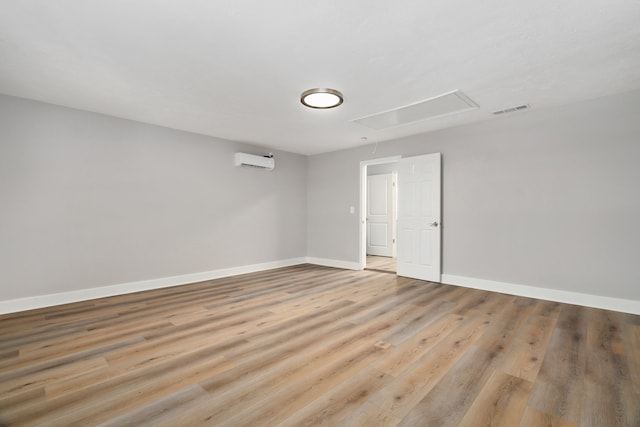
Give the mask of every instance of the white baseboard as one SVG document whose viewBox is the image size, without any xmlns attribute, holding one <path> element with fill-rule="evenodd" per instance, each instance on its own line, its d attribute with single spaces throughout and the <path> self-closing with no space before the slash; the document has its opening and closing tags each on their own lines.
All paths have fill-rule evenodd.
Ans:
<svg viewBox="0 0 640 427">
<path fill-rule="evenodd" d="M 222 269 L 210 271 L 127 283 L 53 294 L 0 301 L 0 314 L 13 313 L 33 309 L 63 304 L 142 291 L 181 285 L 243 274 L 307 263 L 307 257 L 290 259 Z"/>
<path fill-rule="evenodd" d="M 514 295 L 559 302 L 635 314 L 640 314 L 640 301 L 615 298 L 553 289 L 514 284 L 455 275 L 443 274 L 441 278 L 442 283 L 509 294 Z"/>
<path fill-rule="evenodd" d="M 140 281 L 60 293 L 0 301 L 0 314 L 11 313 L 51 306 L 142 291 L 181 285 L 237 275 L 307 263 L 330 267 L 354 270 L 361 270 L 360 263 L 312 257 L 301 257 L 284 260 L 183 275 Z M 635 314 L 640 314 L 640 301 L 623 299 L 508 283 L 447 274 L 442 274 L 441 279 L 442 283 L 515 295 L 579 305 Z"/>
<path fill-rule="evenodd" d="M 340 260 L 328 259 L 312 257 L 307 257 L 307 263 L 323 266 L 338 268 L 354 270 L 362 270 L 362 269 L 359 263 Z"/>
</svg>

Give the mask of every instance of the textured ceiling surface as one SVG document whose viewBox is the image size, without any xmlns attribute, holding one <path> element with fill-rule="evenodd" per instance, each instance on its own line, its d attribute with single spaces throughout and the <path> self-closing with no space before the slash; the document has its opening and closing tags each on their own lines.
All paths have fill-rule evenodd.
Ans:
<svg viewBox="0 0 640 427">
<path fill-rule="evenodd" d="M 0 93 L 26 98 L 302 154 L 315 154 L 359 145 L 386 140 L 480 120 L 497 119 L 491 111 L 529 103 L 533 109 L 570 103 L 640 88 L 640 0 L 542 0 L 538 1 L 476 0 L 384 0 L 267 1 L 251 0 L 125 0 L 93 1 L 79 0 L 0 0 Z M 477 110 L 375 131 L 352 120 L 407 105 L 458 89 L 462 91 L 481 107 Z M 310 110 L 299 103 L 300 92 L 313 87 L 330 87 L 343 91 L 345 103 L 335 110 Z"/>
</svg>

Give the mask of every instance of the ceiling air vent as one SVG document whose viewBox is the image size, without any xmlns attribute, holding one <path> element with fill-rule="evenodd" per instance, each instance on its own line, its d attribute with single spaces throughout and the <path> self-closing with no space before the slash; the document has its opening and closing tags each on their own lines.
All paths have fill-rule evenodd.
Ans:
<svg viewBox="0 0 640 427">
<path fill-rule="evenodd" d="M 491 114 L 498 115 L 520 111 L 530 109 L 530 105 L 529 104 L 525 104 L 519 106 L 507 108 L 502 110 L 495 111 Z"/>
</svg>

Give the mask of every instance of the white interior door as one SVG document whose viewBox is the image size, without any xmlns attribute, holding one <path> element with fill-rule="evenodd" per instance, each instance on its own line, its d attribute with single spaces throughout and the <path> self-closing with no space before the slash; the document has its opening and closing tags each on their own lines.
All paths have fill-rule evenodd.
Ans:
<svg viewBox="0 0 640 427">
<path fill-rule="evenodd" d="M 407 158 L 398 161 L 398 211 L 397 232 L 398 246 L 397 275 L 439 282 L 441 273 L 441 157 L 440 153 Z"/>
<path fill-rule="evenodd" d="M 391 257 L 393 253 L 393 174 L 385 174 L 368 176 L 367 183 L 367 254 L 371 255 L 386 256 Z"/>
</svg>

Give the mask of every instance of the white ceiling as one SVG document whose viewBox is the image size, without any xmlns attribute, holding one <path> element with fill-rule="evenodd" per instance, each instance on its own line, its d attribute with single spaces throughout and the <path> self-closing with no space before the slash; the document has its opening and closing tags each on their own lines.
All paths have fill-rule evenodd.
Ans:
<svg viewBox="0 0 640 427">
<path fill-rule="evenodd" d="M 533 109 L 573 102 L 640 88 L 640 1 L 636 0 L 428 0 L 306 0 L 103 0 L 0 0 L 0 93 L 42 101 L 303 154 L 316 154 L 492 118 L 491 111 L 529 103 Z M 378 131 L 351 122 L 355 119 L 413 103 L 459 88 L 481 107 L 477 110 Z M 299 93 L 313 87 L 331 87 L 344 92 L 345 104 L 334 110 L 310 110 L 299 104 Z"/>
</svg>

